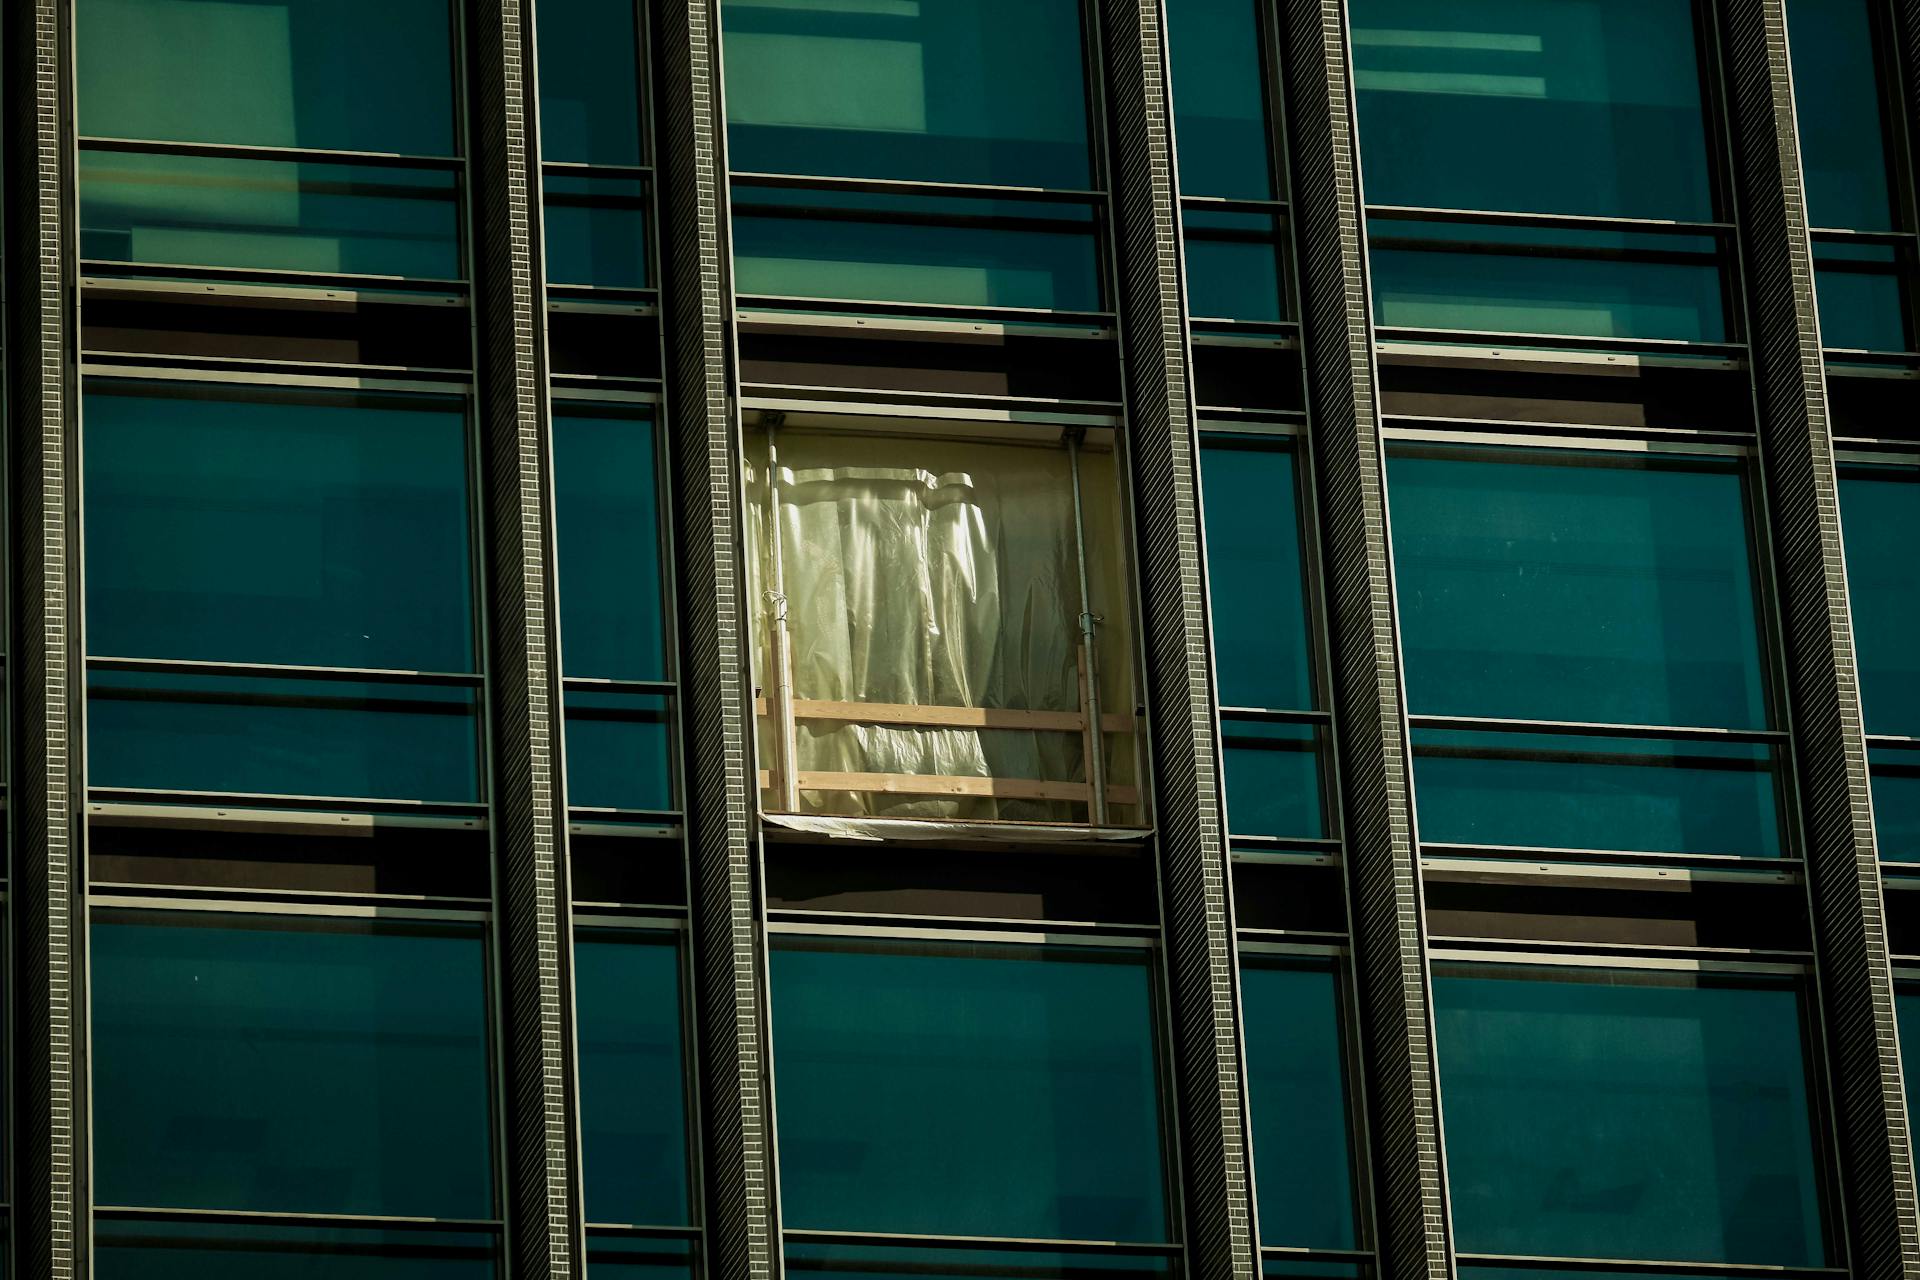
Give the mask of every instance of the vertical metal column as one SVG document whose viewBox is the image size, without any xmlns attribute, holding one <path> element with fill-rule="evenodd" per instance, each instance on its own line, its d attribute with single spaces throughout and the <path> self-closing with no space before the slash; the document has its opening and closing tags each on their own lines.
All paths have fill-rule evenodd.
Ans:
<svg viewBox="0 0 1920 1280">
<path fill-rule="evenodd" d="M 1728 102 L 1766 512 L 1783 627 L 1795 770 L 1814 926 L 1818 982 L 1844 1193 L 1844 1231 L 1852 1272 L 1864 1280 L 1920 1275 L 1920 1225 L 1901 1072 L 1881 887 L 1873 831 L 1866 749 L 1848 602 L 1836 478 L 1815 302 L 1811 247 L 1795 122 L 1783 0 L 1725 0 L 1721 7 Z"/>
<path fill-rule="evenodd" d="M 717 0 L 654 0 L 654 79 L 656 166 L 662 226 L 661 321 L 664 329 L 666 401 L 676 478 L 674 512 L 683 660 L 684 803 L 690 863 L 691 946 L 696 995 L 695 1036 L 700 1089 L 701 1178 L 709 1280 L 766 1280 L 781 1273 L 771 1113 L 768 1106 L 765 971 L 754 816 L 755 791 L 743 565 L 735 352 Z"/>
<path fill-rule="evenodd" d="M 501 1062 L 506 1077 L 503 1146 L 508 1176 L 507 1235 L 514 1276 L 542 1280 L 584 1275 L 584 1219 L 581 1206 L 571 932 L 562 772 L 562 706 L 554 570 L 553 509 L 531 0 L 472 0 L 468 13 L 470 144 L 477 409 L 485 509 L 493 835 L 503 1035 Z"/>
<path fill-rule="evenodd" d="M 9 671 L 13 725 L 9 753 L 11 838 L 13 1040 L 8 1080 L 13 1092 L 13 1274 L 79 1280 L 90 1274 L 86 941 L 82 655 L 79 596 L 77 295 L 70 5 L 63 0 L 10 0 L 4 5 L 5 195 L 6 344 L 11 528 Z"/>
<path fill-rule="evenodd" d="M 1117 284 L 1127 411 L 1124 435 L 1132 478 L 1152 729 L 1151 754 L 1164 935 L 1170 974 L 1185 1236 L 1193 1276 L 1254 1278 L 1259 1272 L 1238 1012 L 1233 910 L 1225 834 L 1218 734 L 1212 686 L 1194 419 L 1164 21 L 1159 0 L 1106 0 L 1102 10 L 1116 238 Z"/>
<path fill-rule="evenodd" d="M 1394 1280 L 1449 1276 L 1454 1269 L 1442 1158 L 1421 888 L 1414 835 L 1411 767 L 1394 608 L 1391 560 L 1346 15 L 1343 0 L 1282 0 L 1289 209 L 1298 261 L 1300 313 L 1330 639 L 1337 754 L 1364 1071 L 1363 1090 L 1382 1268 Z"/>
</svg>

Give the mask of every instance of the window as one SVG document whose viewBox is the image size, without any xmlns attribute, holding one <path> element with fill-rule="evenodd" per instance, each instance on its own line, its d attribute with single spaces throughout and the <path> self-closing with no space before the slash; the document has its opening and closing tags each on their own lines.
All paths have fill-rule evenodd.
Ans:
<svg viewBox="0 0 1920 1280">
<path fill-rule="evenodd" d="M 1541 449 L 1404 441 L 1389 455 L 1397 597 L 1413 735 L 1421 838 L 1427 844 L 1773 857 L 1782 854 L 1780 736 L 1771 726 L 1754 585 L 1745 474 L 1741 458 L 1659 452 Z"/>
<path fill-rule="evenodd" d="M 1729 230 L 1717 223 L 1692 4 L 1683 0 L 1358 0 L 1352 6 L 1352 39 L 1370 233 L 1375 319 L 1384 328 L 1587 338 L 1725 342 L 1729 336 L 1721 277 Z"/>
<path fill-rule="evenodd" d="M 907 941 L 779 934 L 769 957 L 784 1224 L 798 1269 L 859 1270 L 856 1251 L 822 1255 L 809 1230 L 895 1233 L 902 1254 L 939 1257 L 934 1235 L 1159 1245 L 1169 1238 L 1149 951 L 1135 946 L 1043 946 L 994 941 Z M 995 1273 L 994 1258 L 970 1251 L 946 1262 Z M 1111 1264 L 1130 1271 L 1173 1251 L 1147 1249 Z M 1090 1251 L 1071 1263 L 1113 1257 L 1112 1251 Z M 1051 1270 L 1051 1259 L 1023 1253 L 1029 1264 Z"/>
<path fill-rule="evenodd" d="M 242 1275 L 227 1258 L 246 1257 L 251 1268 L 319 1246 L 343 1251 L 338 1265 L 320 1263 L 323 1276 L 410 1274 L 400 1260 L 445 1254 L 452 1276 L 490 1276 L 495 1216 L 485 952 L 480 925 L 363 918 L 102 908 L 95 911 L 91 940 L 93 1148 L 103 1270 L 108 1274 Z M 458 1220 L 458 1229 L 397 1233 L 377 1220 L 392 1216 Z M 260 1215 L 238 1225 L 203 1221 L 190 1212 L 212 1210 Z M 344 1218 L 316 1226 L 299 1214 Z"/>
<path fill-rule="evenodd" d="M 657 819 L 676 810 L 671 735 L 675 686 L 670 668 L 656 418 L 647 407 L 556 398 L 552 409 L 561 628 L 565 672 L 569 809 L 594 811 L 597 818 L 623 821 Z"/>
<path fill-rule="evenodd" d="M 478 804 L 478 673 L 475 651 L 465 409 L 455 396 L 94 379 L 86 385 L 84 451 L 90 785 L 111 790 Z"/>
<path fill-rule="evenodd" d="M 748 306 L 830 301 L 867 305 L 1085 312 L 1103 308 L 1096 230 L 1102 210 L 1091 155 L 1081 8 L 1074 0 L 725 0 L 723 17 L 736 288 Z"/>
<path fill-rule="evenodd" d="M 239 276 L 266 271 L 366 278 L 368 282 L 448 281 L 460 278 L 459 182 L 451 17 L 447 0 L 80 0 L 76 7 L 82 257 L 105 273 L 163 266 L 173 273 Z"/>
<path fill-rule="evenodd" d="M 1817 1157 L 1805 1061 L 1803 996 L 1795 980 L 1661 969 L 1440 962 L 1433 975 L 1435 1042 L 1444 1099 L 1448 1178 L 1457 1246 L 1462 1254 L 1811 1266 L 1831 1261 L 1823 1225 L 1824 1180 Z"/>
<path fill-rule="evenodd" d="M 1822 343 L 1829 348 L 1899 352 L 1910 349 L 1906 293 L 1915 246 L 1892 197 L 1889 125 L 1894 108 L 1876 46 L 1884 38 L 1870 0 L 1793 0 L 1787 5 L 1798 132 L 1809 216 L 1813 225 Z"/>
<path fill-rule="evenodd" d="M 1206 432 L 1201 454 L 1210 610 L 1228 793 L 1228 825 L 1237 844 L 1258 845 L 1293 839 L 1322 840 L 1330 835 L 1321 764 L 1326 723 L 1313 673 L 1308 621 L 1305 559 L 1297 510 L 1299 449 L 1290 438 Z"/>
<path fill-rule="evenodd" d="M 1910 981 L 1896 984 L 1895 1005 L 1898 1037 L 1902 1046 L 1903 1058 L 1909 1045 L 1920 1051 L 1920 987 Z M 1920 1104 L 1920 1080 L 1915 1073 L 1902 1071 L 1909 1113 L 1913 1113 Z"/>
<path fill-rule="evenodd" d="M 1871 770 L 1876 834 L 1880 858 L 1893 861 L 1920 861 L 1920 657 L 1916 657 L 1912 639 L 1920 620 L 1920 590 L 1916 590 L 1910 551 L 1920 533 L 1920 465 L 1911 461 L 1843 462 L 1840 468 L 1840 491 L 1851 609 Z"/>
<path fill-rule="evenodd" d="M 1040 822 L 1127 826 L 1141 823 L 1135 673 L 1111 433 L 965 439 L 945 434 L 866 434 L 851 420 L 805 425 L 792 421 L 750 431 L 746 446 L 747 506 L 764 803 L 769 813 L 867 818 Z"/>
</svg>

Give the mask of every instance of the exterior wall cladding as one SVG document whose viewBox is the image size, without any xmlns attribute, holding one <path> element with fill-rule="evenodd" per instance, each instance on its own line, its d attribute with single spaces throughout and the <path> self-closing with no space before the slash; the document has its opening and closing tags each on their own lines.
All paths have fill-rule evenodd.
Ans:
<svg viewBox="0 0 1920 1280">
<path fill-rule="evenodd" d="M 737 1280 L 935 1276 L 974 1280 L 1920 1279 L 1920 1234 L 1899 1031 L 1920 1022 L 1919 0 L 4 0 L 1 43 L 6 491 L 5 1274 L 38 1279 Z"/>
</svg>

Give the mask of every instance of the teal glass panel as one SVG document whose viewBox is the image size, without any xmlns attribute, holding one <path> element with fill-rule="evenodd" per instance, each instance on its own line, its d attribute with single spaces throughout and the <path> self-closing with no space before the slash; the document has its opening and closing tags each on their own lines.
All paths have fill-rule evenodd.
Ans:
<svg viewBox="0 0 1920 1280">
<path fill-rule="evenodd" d="M 1920 751 L 1870 748 L 1871 785 L 1878 856 L 1887 861 L 1920 862 Z"/>
<path fill-rule="evenodd" d="M 568 805 L 573 808 L 661 811 L 675 808 L 671 762 L 669 701 L 661 695 L 596 690 L 568 692 L 565 696 L 565 739 Z"/>
<path fill-rule="evenodd" d="M 950 943 L 901 944 L 853 939 L 804 939 L 776 935 L 770 960 L 783 1217 L 788 1227 L 927 1234 L 1136 1241 L 1164 1241 L 1167 1225 L 1149 953 L 1140 949 Z"/>
<path fill-rule="evenodd" d="M 1816 226 L 1871 230 L 1894 230 L 1888 175 L 1887 133 L 1869 0 L 1789 0 L 1787 7 L 1795 109 L 1810 220 Z"/>
<path fill-rule="evenodd" d="M 637 166 L 645 162 L 641 139 L 640 42 L 636 19 L 637 0 L 539 0 L 536 6 L 542 160 L 559 162 Z"/>
<path fill-rule="evenodd" d="M 97 913 L 90 935 L 94 1172 L 99 1204 L 151 1207 L 472 1218 L 492 1216 L 494 1185 L 489 1124 L 487 966 L 480 925 L 150 911 Z"/>
<path fill-rule="evenodd" d="M 575 933 L 574 972 L 586 1220 L 602 1224 L 683 1225 L 689 1221 L 689 1181 L 681 1011 L 680 951 L 676 935 L 656 930 L 581 928 Z"/>
<path fill-rule="evenodd" d="M 1420 729 L 1413 732 L 1418 823 L 1422 841 L 1439 844 L 1505 845 L 1533 848 L 1778 857 L 1783 854 L 1780 767 L 1775 750 L 1768 745 Z"/>
<path fill-rule="evenodd" d="M 1376 323 L 1381 326 L 1582 337 L 1722 342 L 1728 339 L 1720 270 L 1711 237 L 1416 222 L 1374 219 L 1369 222 L 1372 298 Z"/>
<path fill-rule="evenodd" d="M 784 1250 L 787 1273 L 816 1280 L 923 1280 L 936 1276 L 959 1280 L 1172 1280 L 1175 1271 L 1172 1258 L 1097 1252 L 961 1249 L 891 1245 L 886 1246 L 789 1242 Z"/>
<path fill-rule="evenodd" d="M 86 389 L 84 444 L 88 643 L 94 655 L 442 671 L 474 671 L 467 440 L 463 402 L 456 397 L 312 392 L 202 383 L 94 382 Z"/>
<path fill-rule="evenodd" d="M 1279 964 L 1249 959 L 1241 966 L 1240 977 L 1250 1119 L 1258 1198 L 1260 1237 L 1263 1245 L 1324 1249 L 1352 1249 L 1357 1247 L 1349 1102 L 1345 1079 L 1338 980 L 1331 965 Z"/>
<path fill-rule="evenodd" d="M 553 402 L 553 437 L 556 537 L 559 559 L 559 590 L 564 669 L 570 676 L 633 680 L 667 679 L 656 424 L 647 409 L 570 401 Z"/>
<path fill-rule="evenodd" d="M 258 1280 L 269 1275 L 276 1280 L 492 1280 L 498 1273 L 498 1248 L 492 1235 L 476 1232 L 365 1229 L 271 1224 L 138 1221 L 95 1219 L 95 1271 L 98 1280 Z"/>
<path fill-rule="evenodd" d="M 1270 200 L 1275 194 L 1261 51 L 1263 41 L 1255 0 L 1169 0 L 1166 14 L 1177 141 L 1179 186 L 1183 194 Z"/>
<path fill-rule="evenodd" d="M 1228 830 L 1234 835 L 1320 838 L 1327 835 L 1322 791 L 1321 734 L 1315 725 L 1242 719 L 1226 715 L 1221 724 L 1228 805 Z"/>
<path fill-rule="evenodd" d="M 548 280 L 553 284 L 639 289 L 650 286 L 646 224 L 650 201 L 646 184 L 639 179 L 579 176 L 549 172 L 543 178 L 544 242 Z"/>
<path fill-rule="evenodd" d="M 1286 318 L 1282 295 L 1282 265 L 1278 218 L 1268 214 L 1228 212 L 1189 207 L 1183 211 L 1189 314 L 1193 317 L 1272 323 Z"/>
<path fill-rule="evenodd" d="M 1816 290 L 1822 343 L 1825 348 L 1879 351 L 1906 351 L 1912 345 L 1907 335 L 1906 299 L 1899 257 L 1893 246 L 1840 244 L 1815 241 Z"/>
<path fill-rule="evenodd" d="M 1010 307 L 1081 312 L 1100 310 L 1103 301 L 1094 220 L 1090 206 L 950 197 L 904 197 L 737 186 L 732 218 L 735 287 L 743 295 L 962 306 Z"/>
<path fill-rule="evenodd" d="M 1920 1054 L 1920 988 L 1902 983 L 1896 987 L 1895 1009 L 1899 1040 L 1902 1047 L 1903 1059 L 1914 1054 Z M 1903 1071 L 1908 1109 L 1910 1113 L 1920 1108 L 1920 1072 Z"/>
<path fill-rule="evenodd" d="M 1317 704 L 1312 673 L 1306 597 L 1306 568 L 1300 529 L 1295 448 L 1286 439 L 1225 436 L 1208 432 L 1202 439 L 1201 461 L 1209 600 L 1219 701 L 1222 706 L 1294 710 L 1313 709 Z"/>
<path fill-rule="evenodd" d="M 1081 189 L 1091 185 L 1081 8 L 1078 0 L 805 0 L 723 0 L 722 13 L 730 165 L 738 172 L 768 172 Z"/>
<path fill-rule="evenodd" d="M 455 141 L 451 7 L 446 0 L 81 0 L 75 5 L 78 115 L 81 135 L 157 140 L 439 155 L 453 155 Z"/>
<path fill-rule="evenodd" d="M 695 1280 L 695 1259 L 691 1243 L 683 1240 L 667 1239 L 622 1238 L 590 1232 L 587 1238 L 587 1275 L 590 1280 Z"/>
<path fill-rule="evenodd" d="M 1802 997 L 1794 985 L 1670 972 L 1442 964 L 1434 970 L 1435 1045 L 1444 1097 L 1449 1188 L 1458 1248 L 1473 1253 L 1817 1266 L 1829 1261 L 1822 1223 L 1822 1176 L 1815 1156 L 1804 1054 Z"/>
<path fill-rule="evenodd" d="M 1743 468 L 1737 460 L 1587 451 L 1458 446 L 1408 446 L 1394 449 L 1389 460 L 1396 583 L 1410 709 L 1417 714 L 1740 728 L 1767 726 Z"/>
<path fill-rule="evenodd" d="M 1920 737 L 1920 644 L 1920 582 L 1914 567 L 1914 547 L 1920 547 L 1920 467 L 1852 464 L 1840 467 L 1840 491 L 1842 526 L 1864 715 L 1868 733 Z"/>
<path fill-rule="evenodd" d="M 1380 204 L 1512 211 L 1711 220 L 1713 210 L 1692 5 L 1683 0 L 1354 0 L 1349 9 L 1367 200 Z"/>
<path fill-rule="evenodd" d="M 241 794 L 347 797 L 478 803 L 478 698 L 474 688 L 321 680 L 95 671 L 89 674 L 87 708 L 89 784 L 101 788 L 144 788 Z"/>
<path fill-rule="evenodd" d="M 462 277 L 458 181 L 453 171 L 314 162 L 294 162 L 82 150 L 80 161 L 81 256 L 98 262 L 378 276 L 402 280 L 456 280 Z"/>
</svg>

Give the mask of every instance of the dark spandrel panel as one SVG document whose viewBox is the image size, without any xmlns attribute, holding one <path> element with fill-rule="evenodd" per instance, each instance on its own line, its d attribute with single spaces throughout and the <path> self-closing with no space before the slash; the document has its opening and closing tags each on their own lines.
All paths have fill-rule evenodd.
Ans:
<svg viewBox="0 0 1920 1280">
<path fill-rule="evenodd" d="M 267 1275 L 279 1280 L 491 1280 L 498 1275 L 498 1247 L 494 1235 L 474 1232 L 356 1229 L 350 1228 L 96 1219 L 93 1228 L 95 1247 L 94 1274 L 101 1280 L 256 1280 Z"/>
<path fill-rule="evenodd" d="M 362 275 L 408 280 L 456 280 L 462 277 L 457 176 L 451 171 L 343 164 L 82 150 L 80 166 L 80 253 L 84 259 L 114 263 Z"/>
<path fill-rule="evenodd" d="M 1411 712 L 1424 714 L 1759 729 L 1768 724 L 1750 557 L 1746 482 L 1738 460 L 1575 451 L 1408 445 L 1394 448 L 1389 460 L 1397 592 Z"/>
<path fill-rule="evenodd" d="M 646 184 L 639 179 L 577 176 L 549 173 L 543 178 L 544 242 L 548 283 L 613 288 L 640 289 L 650 286 L 647 222 L 650 200 Z"/>
<path fill-rule="evenodd" d="M 1350 1110 L 1345 1079 L 1339 984 L 1331 964 L 1279 964 L 1248 957 L 1240 971 L 1249 1107 L 1261 1241 L 1264 1245 L 1329 1249 L 1352 1249 L 1356 1239 Z M 1316 1269 L 1306 1274 L 1320 1278 L 1330 1273 Z"/>
<path fill-rule="evenodd" d="M 1802 1042 L 1804 1015 L 1799 988 L 1786 983 L 1648 971 L 1442 964 L 1434 972 L 1435 1043 L 1446 1104 L 1446 1151 L 1456 1240 L 1462 1252 L 1812 1266 L 1828 1261 Z"/>
<path fill-rule="evenodd" d="M 96 655 L 443 671 L 474 670 L 466 427 L 462 401 L 452 397 L 358 396 L 216 385 L 93 382 L 86 393 L 85 474 L 88 644 Z"/>
<path fill-rule="evenodd" d="M 485 948 L 481 926 L 158 912 L 97 912 L 91 932 L 92 1066 L 95 1197 L 101 1205 L 487 1219 L 493 1208 Z"/>
<path fill-rule="evenodd" d="M 1891 231 L 1894 225 L 1888 178 L 1889 156 L 1870 0 L 1790 0 L 1787 5 L 1795 110 L 1810 219 L 1815 226 Z"/>
<path fill-rule="evenodd" d="M 1381 326 L 1578 337 L 1722 342 L 1728 339 L 1721 273 L 1712 237 L 1566 230 L 1372 219 L 1369 223 L 1374 321 Z"/>
<path fill-rule="evenodd" d="M 1134 949 L 808 939 L 776 935 L 770 961 L 784 1222 L 789 1228 L 1160 1242 L 1168 1233 L 1149 952 Z"/>
<path fill-rule="evenodd" d="M 569 676 L 657 681 L 667 677 L 656 435 L 655 420 L 647 409 L 555 401 L 553 412 L 553 450 L 563 664 Z"/>
<path fill-rule="evenodd" d="M 1255 0 L 1173 0 L 1165 7 L 1178 147 L 1179 183 L 1182 194 L 1269 200 L 1275 195 L 1261 52 L 1263 42 Z"/>
<path fill-rule="evenodd" d="M 1349 13 L 1368 202 L 1412 206 L 1708 220 L 1713 211 L 1692 5 L 1680 0 L 1354 0 Z"/>
<path fill-rule="evenodd" d="M 587 1238 L 587 1275 L 590 1280 L 695 1280 L 695 1259 L 692 1244 L 686 1240 L 621 1238 L 590 1232 Z"/>
<path fill-rule="evenodd" d="M 1878 857 L 1888 861 L 1920 862 L 1920 752 L 1894 749 L 1870 749 L 1871 783 Z"/>
<path fill-rule="evenodd" d="M 582 928 L 576 931 L 574 962 L 585 1211 L 589 1223 L 684 1225 L 690 1217 L 679 945 L 674 933 L 628 929 Z M 646 1240 L 649 1250 L 680 1249 L 685 1270 L 684 1245 Z"/>
<path fill-rule="evenodd" d="M 1301 539 L 1295 447 L 1287 440 L 1271 438 L 1227 437 L 1210 433 L 1203 438 L 1201 464 L 1208 589 L 1220 705 L 1277 709 L 1310 709 L 1316 706 L 1306 604 L 1306 572 Z"/>
<path fill-rule="evenodd" d="M 733 170 L 1079 189 L 1091 186 L 1081 7 L 1075 0 L 726 0 L 722 7 L 729 159 Z"/>
<path fill-rule="evenodd" d="M 635 0 L 539 0 L 536 6 L 542 160 L 550 161 L 635 166 L 645 163 L 641 138 L 640 49 Z"/>
<path fill-rule="evenodd" d="M 1424 842 L 1684 854 L 1782 856 L 1782 787 L 1778 754 L 1768 745 L 1414 729 L 1413 735 L 1419 832 Z"/>
<path fill-rule="evenodd" d="M 1328 834 L 1323 802 L 1321 730 L 1312 724 L 1255 721 L 1226 717 L 1221 724 L 1226 780 L 1229 831 L 1235 835 L 1321 838 Z"/>
<path fill-rule="evenodd" d="M 735 287 L 743 295 L 962 306 L 1015 307 L 1079 312 L 1100 310 L 1103 301 L 1095 220 L 1090 206 L 947 197 L 906 197 L 737 187 L 732 217 Z"/>
<path fill-rule="evenodd" d="M 1822 344 L 1827 348 L 1878 351 L 1903 351 L 1909 349 L 1905 289 L 1897 252 L 1892 246 L 1857 246 L 1815 242 L 1814 249 L 1817 300 Z"/>
<path fill-rule="evenodd" d="M 1841 515 L 1864 717 L 1868 733 L 1920 737 L 1920 579 L 1916 579 L 1913 550 L 1920 545 L 1920 467 L 1850 464 L 1840 468 Z"/>
<path fill-rule="evenodd" d="M 98 788 L 149 788 L 241 794 L 351 797 L 460 803 L 478 802 L 478 696 L 473 688 L 316 680 L 96 671 L 89 674 L 87 708 L 88 785 Z"/>
<path fill-rule="evenodd" d="M 455 150 L 452 11 L 446 0 L 79 0 L 75 14 L 79 129 L 82 135 L 448 156 Z"/>
<path fill-rule="evenodd" d="M 1173 1258 L 1092 1252 L 1048 1252 L 955 1248 L 821 1244 L 789 1241 L 784 1248 L 787 1273 L 816 1280 L 922 1280 L 926 1277 L 942 1277 L 951 1280 L 1171 1280 L 1177 1271 Z"/>
<path fill-rule="evenodd" d="M 670 739 L 670 702 L 664 695 L 576 690 L 565 695 L 565 741 L 568 807 L 658 811 L 675 808 Z"/>
<path fill-rule="evenodd" d="M 1188 207 L 1183 213 L 1189 313 L 1192 317 L 1271 323 L 1286 318 L 1282 295 L 1282 246 L 1279 219 L 1267 214 L 1213 211 Z"/>
</svg>

